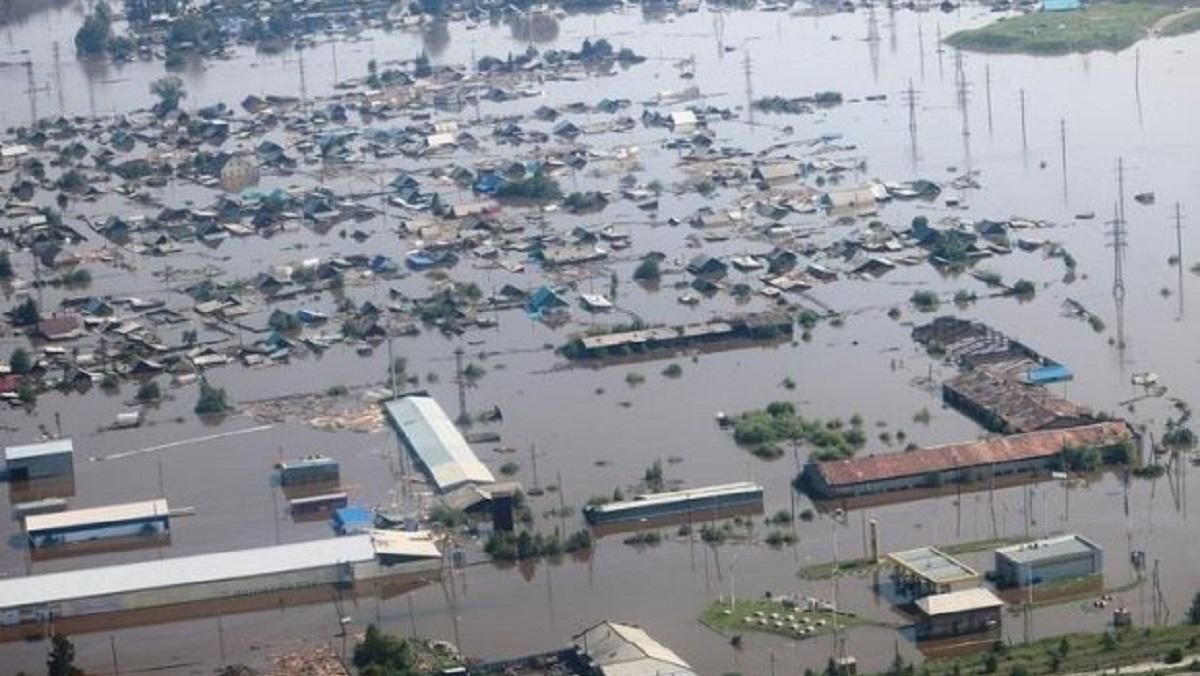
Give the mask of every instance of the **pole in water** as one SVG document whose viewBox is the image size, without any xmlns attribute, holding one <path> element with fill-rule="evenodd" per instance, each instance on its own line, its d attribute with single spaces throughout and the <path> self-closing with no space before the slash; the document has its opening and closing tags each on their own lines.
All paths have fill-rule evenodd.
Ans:
<svg viewBox="0 0 1200 676">
<path fill-rule="evenodd" d="M 1061 154 L 1062 174 L 1064 185 L 1064 191 L 1065 193 L 1067 182 L 1067 159 L 1066 136 L 1066 126 L 1065 119 L 1060 119 L 1060 144 Z"/>
<path fill-rule="evenodd" d="M 993 130 L 992 101 L 991 92 L 990 65 L 985 67 L 985 89 L 987 112 L 988 126 L 989 134 L 991 134 Z"/>
<path fill-rule="evenodd" d="M 1027 138 L 1026 115 L 1026 95 L 1024 89 L 1020 89 L 1019 93 L 1020 99 L 1020 109 L 1021 129 L 1023 149 L 1027 149 Z"/>
</svg>

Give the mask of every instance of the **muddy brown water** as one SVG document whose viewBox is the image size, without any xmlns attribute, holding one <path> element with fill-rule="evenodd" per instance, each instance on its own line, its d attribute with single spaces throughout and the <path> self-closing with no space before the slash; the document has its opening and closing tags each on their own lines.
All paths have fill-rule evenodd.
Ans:
<svg viewBox="0 0 1200 676">
<path fill-rule="evenodd" d="M 887 101 L 850 103 L 809 116 L 766 115 L 715 124 L 719 144 L 759 148 L 836 131 L 870 162 L 862 177 L 948 179 L 968 169 L 979 170 L 983 190 L 963 192 L 967 212 L 918 202 L 887 205 L 880 217 L 890 224 L 906 224 L 915 214 L 1043 218 L 1062 225 L 1028 234 L 1062 242 L 1079 262 L 1078 279 L 1064 284 L 1062 263 L 1019 251 L 980 266 L 1040 284 L 1035 300 L 988 299 L 958 313 L 987 321 L 1073 368 L 1076 379 L 1055 389 L 1100 410 L 1116 411 L 1139 391 L 1128 383 L 1132 371 L 1158 371 L 1172 394 L 1188 401 L 1200 383 L 1195 347 L 1197 304 L 1192 274 L 1167 266 L 1174 249 L 1171 203 L 1191 200 L 1200 172 L 1192 115 L 1200 101 L 1194 70 L 1200 37 L 1151 40 L 1123 53 L 1047 58 L 965 55 L 969 132 L 956 105 L 954 54 L 936 51 L 935 35 L 992 19 L 984 9 L 948 14 L 877 11 L 877 42 L 867 12 L 820 17 L 748 12 L 652 17 L 639 12 L 564 18 L 538 47 L 576 48 L 582 38 L 603 35 L 652 59 L 612 77 L 543 84 L 544 97 L 480 106 L 484 115 L 619 94 L 637 101 L 687 85 L 670 59 L 697 57 L 697 83 L 714 106 L 745 105 L 747 53 L 755 96 L 837 89 L 852 97 L 886 93 Z M 927 284 L 946 292 L 983 285 L 922 266 L 899 269 L 875 281 L 840 281 L 813 290 L 820 301 L 848 314 L 844 327 L 819 326 L 810 342 L 592 369 L 565 369 L 548 349 L 585 323 L 623 320 L 575 313 L 575 324 L 552 330 L 513 310 L 496 315 L 500 326 L 452 340 L 430 331 L 395 343 L 414 374 L 439 374 L 427 387 L 454 414 L 453 348 L 461 343 L 488 372 L 467 395 L 470 409 L 503 408 L 502 444 L 519 450 L 512 456 L 476 449 L 493 470 L 510 458 L 522 465 L 517 479 L 532 484 L 528 448 L 536 443 L 540 484 L 561 483 L 566 504 L 580 508 L 589 496 L 635 485 L 655 458 L 663 458 L 667 479 L 697 485 L 749 478 L 765 484 L 767 514 L 790 506 L 791 455 L 767 464 L 737 448 L 712 418 L 787 397 L 813 417 L 864 415 L 869 432 L 903 429 L 916 444 L 960 440 L 981 431 L 913 382 L 953 371 L 920 355 L 908 337 L 909 323 L 929 319 L 903 306 L 913 289 Z M 469 656 L 498 658 L 557 647 L 591 623 L 608 617 L 639 623 L 705 673 L 768 674 L 771 655 L 782 672 L 821 666 L 835 646 L 829 636 L 804 642 L 747 634 L 741 651 L 695 621 L 705 604 L 721 595 L 796 592 L 830 599 L 833 583 L 798 580 L 799 566 L 863 554 L 864 518 L 879 520 L 885 549 L 1023 535 L 1027 524 L 1021 486 L 995 491 L 996 522 L 987 491 L 853 510 L 843 526 L 824 516 L 796 526 L 799 544 L 779 551 L 760 544 L 768 529 L 758 522 L 754 543 L 711 548 L 675 539 L 639 551 L 606 537 L 588 560 L 514 567 L 469 566 L 454 581 L 390 598 L 363 597 L 341 612 L 331 603 L 229 614 L 211 617 L 76 635 L 79 662 L 91 672 L 110 672 L 115 644 L 122 672 L 208 673 L 224 659 L 263 665 L 272 653 L 314 641 L 342 650 L 338 620 L 349 615 L 353 632 L 376 620 L 389 630 L 455 640 Z M 358 504 L 389 504 L 394 498 L 395 443 L 388 432 L 329 434 L 296 422 L 99 462 L 90 459 L 257 427 L 243 415 L 205 424 L 191 415 L 195 388 L 172 389 L 139 430 L 102 431 L 133 395 L 128 383 L 120 394 L 46 395 L 32 414 L 5 409 L 3 444 L 28 442 L 59 415 L 78 452 L 73 507 L 93 506 L 166 495 L 173 506 L 197 508 L 195 516 L 177 518 L 168 547 L 30 562 L 7 499 L 0 502 L 5 539 L 0 568 L 14 576 L 330 536 L 327 523 L 293 523 L 271 478 L 273 463 L 318 451 L 340 458 L 344 485 Z M 1122 587 L 1132 579 L 1129 552 L 1142 549 L 1158 566 L 1171 621 L 1180 619 L 1198 585 L 1193 509 L 1162 480 L 1131 483 L 1127 516 L 1120 479 L 1107 475 L 1068 490 L 1053 482 L 1035 486 L 1030 535 L 1076 530 L 1103 544 L 1107 585 Z M 77 6 L 20 15 L 0 32 L 9 62 L 27 50 L 34 63 L 37 114 L 106 114 L 149 105 L 148 83 L 163 73 L 161 63 L 83 64 L 70 57 Z M 249 277 L 269 265 L 315 255 L 386 252 L 399 259 L 408 247 L 381 217 L 361 226 L 374 234 L 364 243 L 301 231 L 189 249 L 171 258 L 136 257 L 133 273 L 95 265 L 93 291 L 184 301 L 151 273 L 215 265 L 234 276 Z M 362 358 L 341 347 L 268 369 L 214 369 L 210 377 L 240 401 L 384 381 L 387 349 Z M 339 75 L 361 77 L 369 60 L 407 59 L 426 47 L 436 62 L 458 63 L 526 48 L 508 26 L 450 27 L 445 34 L 371 33 L 336 48 Z M 294 52 L 270 57 L 242 49 L 235 59 L 185 68 L 187 105 L 236 104 L 248 93 L 299 94 L 299 62 Z M 681 262 L 697 252 L 684 244 L 690 228 L 666 226 L 667 216 L 687 217 L 706 200 L 665 194 L 657 222 L 623 201 L 594 216 L 554 215 L 555 230 L 611 222 L 632 224 L 635 252 L 656 249 Z M 593 266 L 578 289 L 607 291 L 610 270 L 619 276 L 618 306 L 660 322 L 700 321 L 737 307 L 720 296 L 692 308 L 678 304 L 670 276 L 656 293 L 629 283 L 636 255 Z M 1155 205 L 1127 203 L 1130 243 L 1126 262 L 1126 351 L 1113 349 L 1112 257 L 1104 236 L 1115 195 L 1115 157 L 1126 158 L 1128 193 L 1155 190 Z M 678 180 L 675 152 L 659 148 L 669 131 L 641 130 L 583 139 L 600 147 L 639 145 L 645 179 Z M 1110 617 L 1083 601 L 1036 609 L 1028 630 L 1034 636 L 1102 629 Z M 891 660 L 895 631 L 863 627 L 849 633 L 846 648 L 870 671 Z M 839 605 L 887 621 L 899 621 L 865 576 L 838 582 Z M 304 55 L 309 96 L 332 93 L 332 47 L 324 42 Z M 0 645 L 0 672 L 39 671 L 47 646 L 37 642 Z M 509 283 L 535 289 L 541 275 L 480 270 L 465 261 L 450 273 L 490 289 Z M 352 298 L 386 303 L 388 287 L 419 296 L 429 285 L 419 274 L 351 289 Z M 1146 584 L 1118 595 L 1140 625 L 1153 621 L 1150 588 Z M 1068 296 L 1097 312 L 1109 327 L 1101 334 L 1059 312 Z M 900 93 L 911 78 L 920 95 L 916 160 Z M 1122 413 L 1159 431 L 1170 409 L 1154 398 Z M 793 216 L 787 223 L 818 230 L 817 242 L 853 233 L 818 216 Z M 168 204 L 207 203 L 213 192 L 182 184 L 164 192 Z M 612 188 L 619 173 L 597 178 L 588 168 L 563 180 L 571 189 Z M 29 99 L 13 95 L 0 109 L 4 126 L 28 122 Z M 737 238 L 704 245 L 704 252 L 729 255 L 767 249 Z M 541 516 L 560 501 L 551 493 L 531 500 L 540 529 L 550 531 L 561 522 Z M 0 83 L 10 93 L 27 90 L 24 69 L 4 67 Z M 131 208 L 113 197 L 76 211 L 99 217 Z M 1067 121 L 1068 181 L 1063 187 L 1058 121 Z M 1018 642 L 1026 632 L 1020 617 L 1004 614 L 1004 635 Z M 264 188 L 317 183 L 303 176 L 264 178 Z M 372 180 L 341 177 L 329 181 L 340 190 L 363 190 Z M 1021 141 L 1019 89 L 1027 96 L 1026 142 Z M 1200 253 L 1185 230 L 1184 266 Z M 673 360 L 684 368 L 678 380 L 658 375 Z M 980 570 L 991 567 L 988 554 L 962 557 Z M 911 420 L 923 406 L 934 414 L 928 426 Z M 333 309 L 329 297 L 291 303 Z M 905 309 L 902 323 L 884 315 L 894 304 Z M 711 204 L 729 204 L 737 195 L 722 190 Z M 5 355 L 22 340 L 4 336 L 0 349 Z M 990 70 L 991 122 L 989 130 L 985 68 Z M 637 371 L 646 382 L 631 388 L 624 378 Z M 1083 211 L 1096 211 L 1095 220 L 1071 222 Z M 768 307 L 756 297 L 744 309 Z"/>
</svg>

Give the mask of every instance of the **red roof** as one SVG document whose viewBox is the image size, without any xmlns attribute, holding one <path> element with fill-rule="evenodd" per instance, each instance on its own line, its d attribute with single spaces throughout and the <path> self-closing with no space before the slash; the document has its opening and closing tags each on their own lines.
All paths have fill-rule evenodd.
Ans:
<svg viewBox="0 0 1200 676">
<path fill-rule="evenodd" d="M 16 391 L 21 383 L 21 376 L 13 374 L 10 375 L 0 375 L 0 393 L 7 393 Z"/>
<path fill-rule="evenodd" d="M 1019 461 L 1056 455 L 1065 447 L 1087 448 L 1108 446 L 1132 438 L 1132 431 L 1123 420 L 1091 424 L 1067 429 L 1038 431 L 984 440 L 955 443 L 904 452 L 818 463 L 817 468 L 828 485 L 846 485 L 962 468 Z"/>
</svg>

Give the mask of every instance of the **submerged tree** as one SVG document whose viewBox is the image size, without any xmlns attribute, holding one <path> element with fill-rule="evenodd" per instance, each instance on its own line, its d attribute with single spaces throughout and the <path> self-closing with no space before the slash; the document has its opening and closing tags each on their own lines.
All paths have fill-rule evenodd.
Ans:
<svg viewBox="0 0 1200 676">
<path fill-rule="evenodd" d="M 75 649 L 71 641 L 65 636 L 61 634 L 55 634 L 51 640 L 51 649 L 47 661 L 47 668 L 48 676 L 79 676 L 84 672 L 74 665 Z"/>
<path fill-rule="evenodd" d="M 150 92 L 160 100 L 154 107 L 155 114 L 161 117 L 179 109 L 180 103 L 186 96 L 182 80 L 176 76 L 167 76 L 154 81 L 150 86 Z"/>
</svg>

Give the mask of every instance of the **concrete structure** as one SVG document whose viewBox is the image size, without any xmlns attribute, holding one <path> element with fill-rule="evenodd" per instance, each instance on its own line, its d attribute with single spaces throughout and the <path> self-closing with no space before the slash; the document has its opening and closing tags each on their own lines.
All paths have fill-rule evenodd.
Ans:
<svg viewBox="0 0 1200 676">
<path fill-rule="evenodd" d="M 151 537 L 168 535 L 170 530 L 169 508 L 166 500 L 156 499 L 139 502 L 108 506 L 50 513 L 32 514 L 25 517 L 25 528 L 30 547 L 35 549 L 105 539 L 128 537 Z"/>
<path fill-rule="evenodd" d="M 1001 548 L 995 550 L 996 582 L 1002 586 L 1024 586 L 1056 581 L 1076 579 L 1101 574 L 1103 567 L 1102 549 L 1099 545 L 1080 535 L 1069 534 Z"/>
<path fill-rule="evenodd" d="M 887 554 L 887 558 L 893 565 L 893 580 L 899 594 L 916 598 L 953 592 L 977 587 L 981 579 L 981 575 L 969 566 L 934 547 L 923 547 L 915 549 Z"/>
<path fill-rule="evenodd" d="M 77 617 L 244 596 L 332 584 L 348 584 L 387 575 L 439 570 L 440 554 L 428 534 L 376 532 L 333 539 L 158 560 L 41 575 L 0 579 L 0 626 L 48 622 L 56 618 Z"/>
<path fill-rule="evenodd" d="M 490 484 L 495 482 L 494 475 L 478 458 L 465 439 L 438 403 L 428 395 L 409 395 L 383 403 L 387 417 L 407 451 L 417 459 L 440 493 L 445 492 L 466 484 Z"/>
<path fill-rule="evenodd" d="M 657 641 L 644 630 L 631 624 L 604 621 L 573 637 L 574 644 L 590 661 L 600 676 L 696 676 L 690 665 L 675 653 Z"/>
<path fill-rule="evenodd" d="M 10 481 L 20 481 L 53 477 L 73 474 L 73 442 L 69 439 L 59 439 L 41 443 L 6 447 L 4 451 L 6 476 Z"/>
<path fill-rule="evenodd" d="M 915 625 L 917 640 L 946 638 L 996 629 L 1000 628 L 1003 603 L 991 590 L 983 588 L 974 588 L 927 596 L 915 602 L 919 617 Z"/>
<path fill-rule="evenodd" d="M 564 355 L 572 359 L 586 359 L 625 356 L 629 354 L 664 349 L 678 349 L 698 345 L 740 340 L 757 341 L 779 340 L 790 338 L 793 332 L 793 322 L 787 315 L 756 314 L 703 323 L 649 328 L 596 335 L 581 335 L 563 348 Z"/>
<path fill-rule="evenodd" d="M 948 444 L 907 452 L 807 464 L 802 475 L 802 486 L 812 496 L 819 499 L 835 499 L 978 481 L 1030 472 L 1046 472 L 1059 466 L 1064 448 L 1110 450 L 1134 442 L 1133 431 L 1122 420 L 1086 425 L 1069 429 L 1040 431 L 991 439 Z"/>
<path fill-rule="evenodd" d="M 729 484 L 701 487 L 685 490 L 636 496 L 631 500 L 605 504 L 584 506 L 584 516 L 590 524 L 603 524 L 682 516 L 693 514 L 698 519 L 704 520 L 707 514 L 727 509 L 751 507 L 761 511 L 763 503 L 763 486 L 750 482 L 739 482 Z"/>
</svg>

